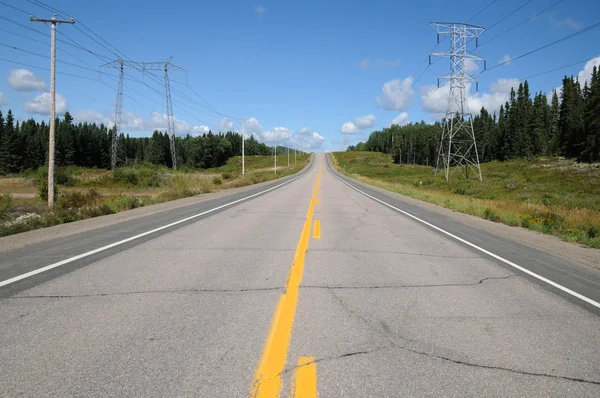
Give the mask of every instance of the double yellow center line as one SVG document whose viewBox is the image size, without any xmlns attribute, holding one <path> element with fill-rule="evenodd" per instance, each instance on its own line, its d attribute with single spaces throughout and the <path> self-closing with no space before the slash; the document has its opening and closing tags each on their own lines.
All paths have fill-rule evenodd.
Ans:
<svg viewBox="0 0 600 398">
<path fill-rule="evenodd" d="M 321 162 L 306 217 L 285 287 L 285 292 L 281 295 L 275 311 L 268 337 L 257 369 L 254 378 L 251 392 L 251 396 L 257 398 L 269 398 L 280 397 L 282 386 L 281 375 L 285 368 L 287 353 L 290 343 L 295 315 L 299 296 L 299 289 L 302 279 L 306 254 L 309 244 L 311 228 L 318 187 L 321 177 Z M 301 357 L 298 363 L 299 368 L 296 374 L 295 396 L 316 397 L 316 365 L 312 357 Z"/>
</svg>

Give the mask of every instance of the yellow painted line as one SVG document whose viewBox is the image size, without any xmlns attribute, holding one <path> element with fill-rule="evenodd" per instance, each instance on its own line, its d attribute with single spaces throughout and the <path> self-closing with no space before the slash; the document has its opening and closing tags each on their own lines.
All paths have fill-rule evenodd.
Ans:
<svg viewBox="0 0 600 398">
<path fill-rule="evenodd" d="M 257 398 L 280 398 L 282 387 L 281 374 L 284 370 L 299 296 L 299 288 L 302 278 L 306 253 L 308 248 L 316 196 L 316 189 L 321 178 L 321 164 L 319 164 L 319 170 L 306 217 L 285 287 L 285 292 L 280 297 L 260 360 L 254 376 L 250 396 Z"/>
<path fill-rule="evenodd" d="M 316 199 L 316 205 L 320 205 L 320 199 Z"/>
<path fill-rule="evenodd" d="M 295 382 L 294 398 L 317 398 L 317 380 L 316 363 L 314 357 L 301 357 L 298 362 L 298 367 L 296 371 Z"/>
<path fill-rule="evenodd" d="M 313 238 L 316 239 L 321 239 L 321 227 L 320 220 L 315 220 L 314 223 L 313 234 Z"/>
</svg>

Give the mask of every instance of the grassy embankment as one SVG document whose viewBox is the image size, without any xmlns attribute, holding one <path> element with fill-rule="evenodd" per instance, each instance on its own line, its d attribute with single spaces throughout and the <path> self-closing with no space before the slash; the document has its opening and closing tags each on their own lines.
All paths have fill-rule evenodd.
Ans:
<svg viewBox="0 0 600 398">
<path fill-rule="evenodd" d="M 0 177 L 0 237 L 26 231 L 118 212 L 135 208 L 229 188 L 241 187 L 280 178 L 298 172 L 308 163 L 309 155 L 297 154 L 297 166 L 287 167 L 287 159 L 283 167 L 278 167 L 276 176 L 273 171 L 273 158 L 269 156 L 246 156 L 246 176 L 241 176 L 241 157 L 230 158 L 226 165 L 219 168 L 200 170 L 181 169 L 176 171 L 163 167 L 145 164 L 140 166 L 124 167 L 114 171 L 73 167 L 60 168 L 56 170 L 57 191 L 57 199 L 55 211 L 48 213 L 45 202 L 47 197 L 46 176 L 46 169 L 26 172 L 18 176 Z"/>
<path fill-rule="evenodd" d="M 540 159 L 530 162 L 525 161 L 493 162 L 482 164 L 483 182 L 472 179 L 467 180 L 457 171 L 451 175 L 451 179 L 447 184 L 442 175 L 434 176 L 432 168 L 426 166 L 394 164 L 390 155 L 370 152 L 333 152 L 334 163 L 341 172 L 366 183 L 457 211 L 513 226 L 519 226 L 557 236 L 566 241 L 575 242 L 594 248 L 600 248 L 600 164 L 581 164 L 560 158 Z"/>
</svg>

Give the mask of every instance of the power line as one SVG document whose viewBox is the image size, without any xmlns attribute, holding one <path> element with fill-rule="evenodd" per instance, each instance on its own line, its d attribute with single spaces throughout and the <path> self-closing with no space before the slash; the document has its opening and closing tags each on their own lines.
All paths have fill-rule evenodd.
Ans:
<svg viewBox="0 0 600 398">
<path fill-rule="evenodd" d="M 24 13 L 29 16 L 32 13 L 29 13 L 26 11 L 16 7 L 10 4 L 8 4 L 2 1 L 0 1 L 0 4 L 4 5 L 13 9 L 21 12 Z"/>
<path fill-rule="evenodd" d="M 507 33 L 520 26 L 545 12 L 554 7 L 560 3 L 564 2 L 564 0 L 559 0 L 553 4 L 543 10 L 539 12 L 534 14 L 525 20 L 517 24 L 497 35 L 489 39 L 484 42 L 479 44 L 479 48 L 480 47 L 486 44 Z"/>
<path fill-rule="evenodd" d="M 510 13 L 495 23 L 485 29 L 488 31 L 502 22 L 520 10 L 532 2 L 534 0 L 529 0 L 523 4 L 515 10 Z"/>
<path fill-rule="evenodd" d="M 490 2 L 490 3 L 477 13 L 468 20 L 466 21 L 467 23 L 469 22 L 478 16 L 486 10 L 498 0 L 494 0 Z"/>
<path fill-rule="evenodd" d="M 542 46 L 528 52 L 520 55 L 511 59 L 500 63 L 488 68 L 482 72 L 478 73 L 480 74 L 490 70 L 506 64 L 515 60 L 520 59 L 527 56 L 549 47 L 579 35 L 588 31 L 596 28 L 600 26 L 600 22 L 596 23 L 578 31 L 562 38 Z"/>
</svg>

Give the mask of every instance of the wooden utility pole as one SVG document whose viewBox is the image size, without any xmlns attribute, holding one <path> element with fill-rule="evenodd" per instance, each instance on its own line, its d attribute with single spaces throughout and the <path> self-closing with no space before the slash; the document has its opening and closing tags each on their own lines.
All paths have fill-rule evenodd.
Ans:
<svg viewBox="0 0 600 398">
<path fill-rule="evenodd" d="M 63 23 L 74 24 L 76 19 L 72 18 L 69 20 L 60 20 L 56 19 L 57 14 L 55 12 L 52 19 L 41 19 L 30 16 L 30 21 L 35 22 L 51 23 L 51 66 L 50 89 L 50 111 L 49 134 L 48 174 L 48 206 L 51 210 L 54 206 L 54 174 L 55 152 L 55 109 L 56 105 L 55 100 L 55 77 L 56 73 L 55 69 L 56 59 L 56 23 Z"/>
</svg>

